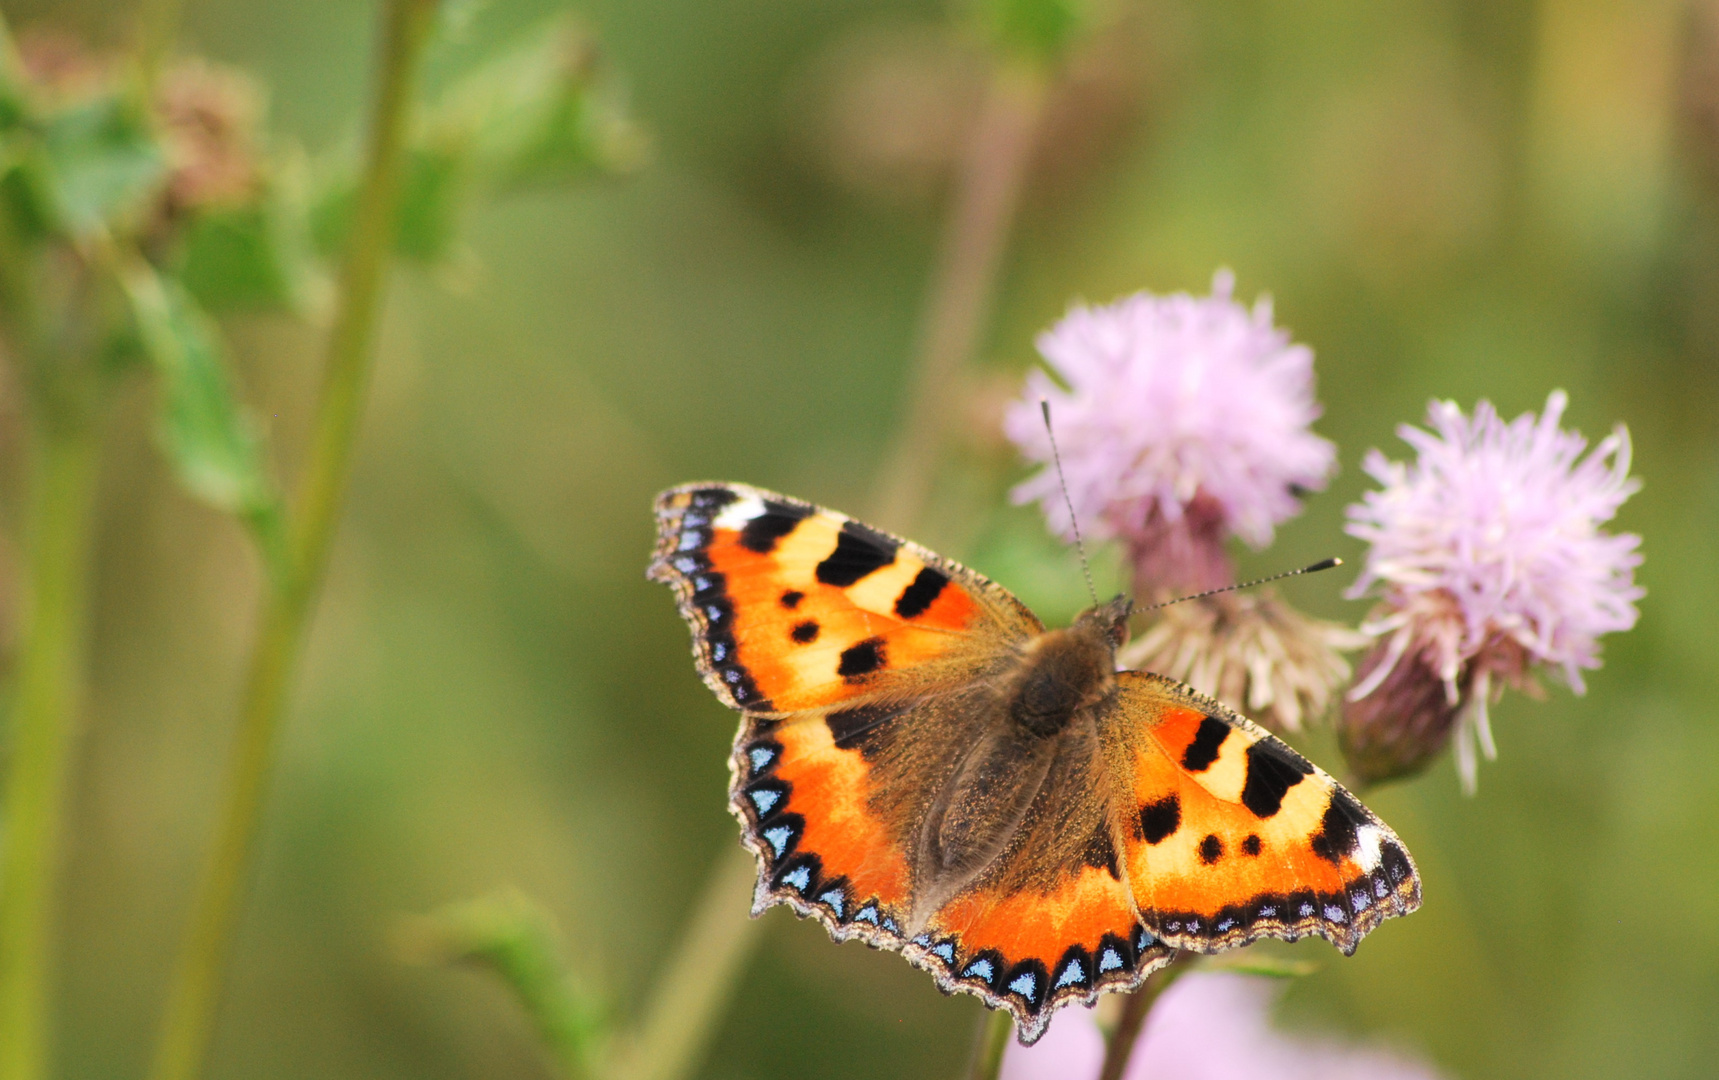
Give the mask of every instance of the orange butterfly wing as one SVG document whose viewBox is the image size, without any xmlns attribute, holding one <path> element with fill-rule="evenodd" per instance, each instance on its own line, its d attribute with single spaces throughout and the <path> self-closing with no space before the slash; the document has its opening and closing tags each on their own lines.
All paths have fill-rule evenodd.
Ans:
<svg viewBox="0 0 1719 1080">
<path fill-rule="evenodd" d="M 1394 833 L 1338 783 L 1270 733 L 1182 684 L 1146 672 L 1121 672 L 1119 695 L 1100 721 L 1122 821 L 1127 870 L 1138 911 L 1157 935 L 1178 948 L 1210 953 L 1266 937 L 1324 936 L 1348 955 L 1383 918 L 1413 912 L 1420 904 L 1420 882 L 1411 858 Z"/>
<path fill-rule="evenodd" d="M 665 492 L 657 498 L 658 543 L 648 576 L 674 586 L 683 617 L 694 627 L 694 655 L 706 683 L 728 706 L 755 714 L 784 714 L 878 697 L 907 672 L 916 684 L 943 684 L 969 673 L 975 664 L 1044 629 L 1038 619 L 1007 592 L 976 573 L 903 540 L 810 504 L 742 484 L 687 484 Z"/>
</svg>

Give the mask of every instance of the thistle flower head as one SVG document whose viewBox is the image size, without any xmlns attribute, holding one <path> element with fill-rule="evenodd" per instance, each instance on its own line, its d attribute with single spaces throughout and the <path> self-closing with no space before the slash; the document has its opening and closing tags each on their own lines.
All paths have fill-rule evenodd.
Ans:
<svg viewBox="0 0 1719 1080">
<path fill-rule="evenodd" d="M 1473 787 L 1475 738 L 1489 758 L 1494 754 L 1485 706 L 1505 684 L 1527 688 L 1539 669 L 1553 669 L 1577 693 L 1583 692 L 1582 670 L 1599 667 L 1599 635 L 1633 627 L 1642 590 L 1634 584 L 1633 570 L 1641 562 L 1636 535 L 1611 535 L 1602 528 L 1639 484 L 1629 476 L 1630 442 L 1621 425 L 1589 453 L 1583 436 L 1559 427 L 1568 397 L 1556 390 L 1539 416 L 1528 413 L 1506 424 L 1485 400 L 1469 418 L 1452 402 L 1432 403 L 1428 431 L 1404 425 L 1398 432 L 1418 453 L 1413 464 L 1389 461 L 1375 449 L 1364 467 L 1383 486 L 1349 508 L 1349 532 L 1372 545 L 1351 596 L 1377 595 L 1382 603 L 1361 630 L 1380 642 L 1349 698 L 1358 702 L 1382 686 L 1407 656 L 1443 684 L 1447 705 L 1463 706 L 1456 750 L 1466 786 Z"/>
<path fill-rule="evenodd" d="M 1233 299 L 1233 274 L 1218 272 L 1210 297 L 1140 293 L 1105 307 L 1076 307 L 1038 340 L 1038 348 L 1067 389 L 1039 370 L 1029 376 L 1025 394 L 1005 416 L 1005 431 L 1029 459 L 1049 465 L 1053 454 L 1040 415 L 1040 400 L 1050 402 L 1075 517 L 1091 535 L 1122 538 L 1139 554 L 1157 553 L 1161 564 L 1142 568 L 1148 573 L 1173 573 L 1165 587 L 1210 587 L 1212 576 L 1228 576 L 1221 542 L 1233 533 L 1258 548 L 1270 543 L 1276 525 L 1299 512 L 1299 492 L 1322 487 L 1334 464 L 1334 446 L 1308 429 L 1320 410 L 1313 396 L 1312 353 L 1273 325 L 1270 301 L 1262 299 L 1249 310 Z M 1046 468 L 1014 490 L 1017 502 L 1040 501 L 1053 530 L 1067 537 L 1073 532 L 1054 469 Z M 1188 552 L 1166 562 L 1162 553 L 1179 545 Z"/>
</svg>

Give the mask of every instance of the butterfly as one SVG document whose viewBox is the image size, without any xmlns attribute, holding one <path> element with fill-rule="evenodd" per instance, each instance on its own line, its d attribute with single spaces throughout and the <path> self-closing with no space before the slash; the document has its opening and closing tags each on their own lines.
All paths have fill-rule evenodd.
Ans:
<svg viewBox="0 0 1719 1080">
<path fill-rule="evenodd" d="M 753 915 L 778 902 L 821 922 L 834 937 L 901 952 L 947 992 L 968 992 L 1012 1013 L 1021 1043 L 1035 1042 L 1058 1006 L 1137 986 L 1182 950 L 1210 953 L 1269 937 L 1323 936 L 1348 955 L 1381 920 L 1417 909 L 1421 887 L 1413 861 L 1394 833 L 1333 779 L 1262 728 L 1186 686 L 1153 673 L 1115 670 L 1132 604 L 1124 597 L 1083 612 L 1068 629 L 1050 630 L 1010 592 L 971 569 L 828 509 L 739 483 L 693 483 L 664 491 L 655 502 L 658 537 L 648 577 L 673 586 L 703 681 L 743 717 L 731 756 L 730 806 L 759 865 Z"/>
</svg>

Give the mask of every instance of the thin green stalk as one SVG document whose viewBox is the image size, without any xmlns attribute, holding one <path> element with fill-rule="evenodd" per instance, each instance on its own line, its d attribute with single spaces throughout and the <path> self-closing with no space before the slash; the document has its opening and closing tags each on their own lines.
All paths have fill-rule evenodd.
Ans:
<svg viewBox="0 0 1719 1080">
<path fill-rule="evenodd" d="M 29 547 L 25 626 L 16 672 L 6 775 L 4 853 L 0 869 L 0 1080 L 34 1080 L 47 1074 L 50 1045 L 51 972 L 56 946 L 54 905 L 65 827 L 65 806 L 82 698 L 85 610 L 99 438 L 91 401 L 55 401 L 52 392 L 35 396 L 39 413 L 28 481 Z M 94 386 L 58 387 L 69 395 L 96 394 Z"/>
<path fill-rule="evenodd" d="M 726 849 L 713 870 L 680 943 L 659 982 L 645 1015 L 609 1073 L 617 1080 L 674 1080 L 689 1073 L 695 1066 L 759 936 L 763 922 L 748 917 L 757 873 L 755 856 L 738 846 Z"/>
<path fill-rule="evenodd" d="M 1166 988 L 1182 974 L 1192 954 L 1179 953 L 1168 965 L 1151 975 L 1139 989 L 1124 997 L 1123 1010 L 1116 1026 L 1107 1036 L 1105 1057 L 1098 1080 L 1120 1080 L 1143 1030 L 1144 1025 L 1154 1005 Z"/>
<path fill-rule="evenodd" d="M 1014 1031 L 1012 1016 L 1007 1010 L 998 1009 L 988 1011 L 981 1021 L 973 1059 L 968 1072 L 969 1080 L 995 1080 L 1000 1074 L 1004 1055 L 1010 1038 Z"/>
<path fill-rule="evenodd" d="M 946 224 L 919 338 L 908 412 L 878 478 L 873 500 L 873 521 L 887 528 L 903 529 L 917 520 L 933 486 L 933 471 L 960 392 L 960 376 L 976 350 L 990 314 L 1002 262 L 1040 126 L 1049 84 L 1045 73 L 1035 68 L 999 65 L 969 141 Z"/>
<path fill-rule="evenodd" d="M 372 364 L 373 345 L 391 244 L 417 71 L 433 24 L 436 0 L 390 0 L 382 42 L 381 70 L 354 230 L 346 253 L 313 438 L 291 525 L 292 572 L 266 596 L 245 685 L 240 722 L 215 844 L 205 865 L 168 1002 L 151 1075 L 156 1080 L 193 1080 L 204 1068 L 233 929 L 249 875 L 261 811 L 273 767 L 278 728 L 309 615 L 321 585 L 335 527 L 350 476 L 355 438 Z"/>
<path fill-rule="evenodd" d="M 183 0 L 143 0 L 138 9 L 138 20 L 133 54 L 138 88 L 146 95 L 153 87 L 164 63 L 173 47 L 183 7 Z"/>
</svg>

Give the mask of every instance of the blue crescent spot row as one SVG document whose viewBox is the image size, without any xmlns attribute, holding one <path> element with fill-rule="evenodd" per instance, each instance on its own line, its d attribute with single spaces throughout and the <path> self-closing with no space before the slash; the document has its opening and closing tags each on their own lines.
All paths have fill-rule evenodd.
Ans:
<svg viewBox="0 0 1719 1080">
<path fill-rule="evenodd" d="M 738 661 L 732 625 L 733 609 L 725 575 L 713 569 L 706 552 L 713 536 L 709 529 L 716 513 L 736 497 L 723 489 L 703 489 L 692 494 L 690 504 L 674 522 L 673 554 L 668 560 L 685 586 L 684 603 L 700 628 L 700 645 L 708 666 L 738 705 L 754 711 L 769 711 L 770 703 L 757 688 L 747 668 Z"/>
<path fill-rule="evenodd" d="M 916 955 L 939 969 L 948 978 L 999 998 L 1012 997 L 1032 1013 L 1061 991 L 1078 996 L 1105 984 L 1130 978 L 1148 951 L 1168 951 L 1145 926 L 1136 926 L 1131 936 L 1105 935 L 1096 951 L 1073 945 L 1049 968 L 1041 959 L 1029 958 L 1011 963 L 994 949 L 964 956 L 956 938 L 921 935 L 907 942 L 893 914 L 874 897 L 856 904 L 849 880 L 842 876 L 826 878 L 819 855 L 796 850 L 805 819 L 788 810 L 792 786 L 773 774 L 783 752 L 780 744 L 766 736 L 749 743 L 740 751 L 748 782 L 741 788 L 741 801 L 755 835 L 762 838 L 769 854 L 771 890 L 791 892 L 800 903 L 820 909 L 839 926 L 868 925 L 870 936 L 891 939 L 888 943 L 911 946 Z"/>
</svg>

